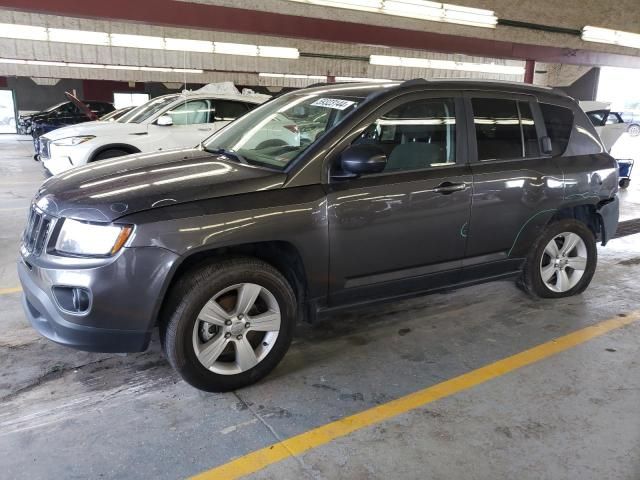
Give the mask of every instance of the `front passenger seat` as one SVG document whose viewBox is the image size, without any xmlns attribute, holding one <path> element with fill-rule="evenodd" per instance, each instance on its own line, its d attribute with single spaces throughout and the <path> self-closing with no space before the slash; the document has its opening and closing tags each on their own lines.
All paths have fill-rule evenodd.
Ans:
<svg viewBox="0 0 640 480">
<path fill-rule="evenodd" d="M 429 167 L 433 163 L 441 163 L 442 152 L 439 145 L 419 142 L 412 142 L 398 145 L 392 151 L 388 158 L 384 172 L 421 169 Z"/>
</svg>

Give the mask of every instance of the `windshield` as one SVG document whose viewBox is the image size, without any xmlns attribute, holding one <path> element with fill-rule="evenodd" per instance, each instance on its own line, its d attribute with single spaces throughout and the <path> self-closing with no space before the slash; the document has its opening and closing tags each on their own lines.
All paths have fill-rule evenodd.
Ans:
<svg viewBox="0 0 640 480">
<path fill-rule="evenodd" d="M 179 95 L 170 95 L 168 96 L 158 97 L 149 101 L 146 103 L 135 108 L 121 117 L 116 121 L 119 123 L 140 123 L 146 120 L 162 110 L 179 98 Z"/>
<path fill-rule="evenodd" d="M 323 135 L 327 131 L 339 123 L 363 101 L 365 97 L 334 94 L 327 90 L 305 95 L 301 94 L 287 95 L 268 102 L 245 115 L 203 142 L 204 148 L 209 151 L 224 150 L 234 152 L 249 163 L 283 170 L 293 160 Z"/>
<path fill-rule="evenodd" d="M 53 111 L 66 104 L 70 102 L 63 102 L 56 104 L 42 111 L 45 112 L 49 112 Z"/>
</svg>

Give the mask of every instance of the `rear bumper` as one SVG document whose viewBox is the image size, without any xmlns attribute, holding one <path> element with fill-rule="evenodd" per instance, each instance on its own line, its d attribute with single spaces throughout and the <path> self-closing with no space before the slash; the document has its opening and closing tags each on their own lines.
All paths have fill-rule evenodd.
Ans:
<svg viewBox="0 0 640 480">
<path fill-rule="evenodd" d="M 611 239 L 615 236 L 617 230 L 619 219 L 619 200 L 616 194 L 611 202 L 604 204 L 598 211 L 599 216 L 600 215 L 602 228 L 601 237 L 603 247 Z"/>
<path fill-rule="evenodd" d="M 152 331 L 156 323 L 157 308 L 161 301 L 166 277 L 176 257 L 173 253 L 163 249 L 151 248 L 127 249 L 115 260 L 100 266 L 94 265 L 90 268 L 61 268 L 40 267 L 27 260 L 19 259 L 18 272 L 23 291 L 23 309 L 32 326 L 43 336 L 59 344 L 86 351 L 120 353 L 144 351 L 148 346 Z M 54 286 L 81 287 L 90 292 L 91 305 L 86 313 L 74 314 L 60 308 L 53 291 Z"/>
</svg>

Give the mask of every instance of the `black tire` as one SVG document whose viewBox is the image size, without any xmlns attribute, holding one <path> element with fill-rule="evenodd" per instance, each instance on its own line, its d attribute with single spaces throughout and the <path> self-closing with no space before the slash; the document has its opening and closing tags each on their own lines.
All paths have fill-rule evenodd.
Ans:
<svg viewBox="0 0 640 480">
<path fill-rule="evenodd" d="M 517 284 L 528 293 L 543 298 L 562 298 L 582 293 L 589 285 L 595 272 L 597 261 L 597 253 L 596 240 L 592 231 L 582 222 L 572 219 L 562 219 L 549 224 L 543 233 L 534 244 L 527 256 L 521 278 Z M 585 244 L 587 252 L 587 263 L 582 277 L 573 288 L 563 292 L 556 292 L 547 287 L 542 278 L 540 266 L 543 258 L 545 248 L 552 239 L 564 232 L 576 233 L 582 239 Z"/>
<path fill-rule="evenodd" d="M 272 371 L 285 355 L 292 341 L 296 320 L 297 305 L 295 296 L 291 287 L 283 275 L 268 263 L 251 257 L 233 257 L 223 259 L 185 273 L 171 290 L 161 317 L 160 336 L 163 350 L 171 365 L 187 383 L 199 389 L 212 392 L 223 392 L 238 389 L 256 382 Z M 255 283 L 268 289 L 278 302 L 281 317 L 280 330 L 273 346 L 269 352 L 257 365 L 243 372 L 229 375 L 215 373 L 208 369 L 198 360 L 192 341 L 193 329 L 199 313 L 207 302 L 219 292 L 228 287 L 240 283 Z"/>
<path fill-rule="evenodd" d="M 104 150 L 94 157 L 91 161 L 98 161 L 128 155 L 131 153 L 122 149 L 117 149 L 115 148 L 113 149 Z"/>
<path fill-rule="evenodd" d="M 630 183 L 630 179 L 628 178 L 624 178 L 619 180 L 619 187 L 625 189 L 629 187 Z"/>
</svg>

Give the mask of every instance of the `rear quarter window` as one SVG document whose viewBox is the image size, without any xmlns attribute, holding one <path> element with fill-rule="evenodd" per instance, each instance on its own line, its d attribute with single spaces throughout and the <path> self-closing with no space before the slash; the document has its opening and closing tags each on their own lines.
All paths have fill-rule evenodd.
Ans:
<svg viewBox="0 0 640 480">
<path fill-rule="evenodd" d="M 564 107 L 550 104 L 540 103 L 539 105 L 542 112 L 547 133 L 551 140 L 552 148 L 552 156 L 562 155 L 565 151 L 568 145 L 574 121 L 574 115 L 572 110 Z"/>
</svg>

